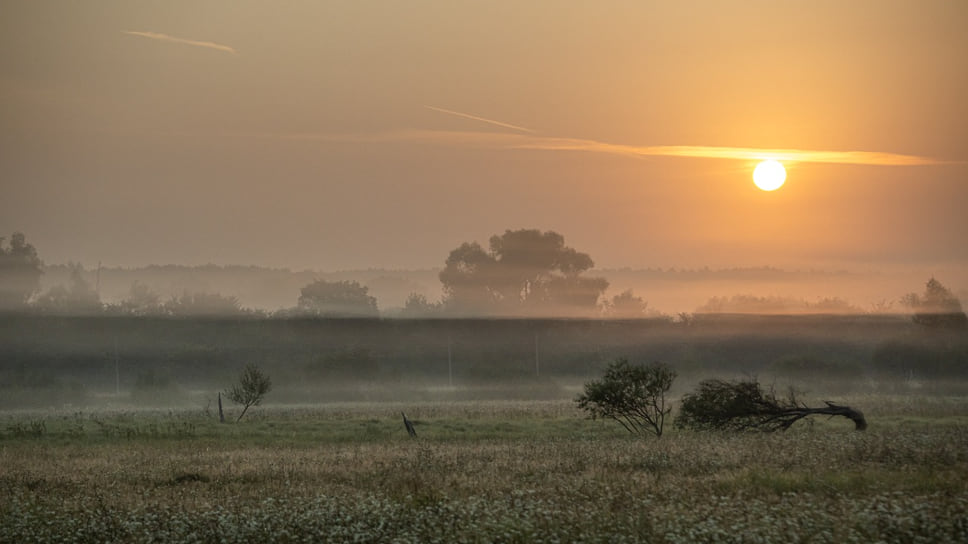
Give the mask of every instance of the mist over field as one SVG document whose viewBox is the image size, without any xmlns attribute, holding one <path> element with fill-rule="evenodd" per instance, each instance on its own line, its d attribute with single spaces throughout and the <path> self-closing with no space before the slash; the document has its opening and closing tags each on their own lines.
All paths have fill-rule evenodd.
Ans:
<svg viewBox="0 0 968 544">
<path fill-rule="evenodd" d="M 250 1 L 161 2 L 32 0 L 0 2 L 0 543 L 235 543 L 354 542 L 445 543 L 968 542 L 968 81 L 968 2 L 952 0 L 689 1 Z"/>
<path fill-rule="evenodd" d="M 730 269 L 630 269 L 593 269 L 590 274 L 605 277 L 610 283 L 607 294 L 613 296 L 629 289 L 646 301 L 650 310 L 668 315 L 712 309 L 710 299 L 751 298 L 772 302 L 772 306 L 733 307 L 731 311 L 750 313 L 904 313 L 899 301 L 902 295 L 919 289 L 932 274 L 944 279 L 959 299 L 968 300 L 966 273 L 958 268 L 888 271 L 864 270 L 791 270 L 762 266 Z M 301 288 L 315 279 L 356 281 L 365 286 L 376 299 L 382 315 L 396 318 L 411 293 L 423 294 L 429 301 L 440 300 L 442 293 L 438 268 L 410 270 L 384 269 L 334 271 L 299 271 L 251 266 L 153 266 L 132 268 L 106 267 L 84 269 L 83 276 L 89 284 L 95 284 L 99 275 L 101 298 L 107 304 L 119 303 L 129 296 L 132 283 L 139 282 L 164 299 L 190 292 L 215 292 L 236 297 L 242 307 L 272 312 L 293 305 Z M 70 271 L 66 265 L 47 266 L 41 281 L 42 290 L 69 283 Z"/>
<path fill-rule="evenodd" d="M 921 287 L 906 274 L 788 271 L 775 268 L 598 270 L 589 254 L 568 246 L 562 234 L 521 228 L 492 236 L 487 247 L 468 241 L 451 251 L 442 269 L 320 272 L 238 266 L 155 266 L 133 269 L 44 264 L 38 251 L 22 233 L 14 233 L 2 249 L 2 333 L 0 374 L 6 408 L 87 404 L 210 405 L 243 366 L 252 365 L 272 374 L 276 387 L 272 403 L 480 398 L 567 399 L 614 360 L 663 361 L 682 375 L 681 388 L 712 376 L 764 375 L 784 383 L 866 393 L 930 382 L 932 391 L 960 391 L 957 379 L 968 369 L 965 335 L 968 324 L 957 292 L 932 276 Z M 809 296 L 810 289 L 833 294 Z"/>
<path fill-rule="evenodd" d="M 896 537 L 951 543 L 967 537 L 968 467 L 968 322 L 958 292 L 933 276 L 771 268 L 607 270 L 556 232 L 518 228 L 455 247 L 439 269 L 320 272 L 240 266 L 83 267 L 45 264 L 38 249 L 19 231 L 0 243 L 0 508 L 0 540 L 45 542 L 63 540 L 186 541 L 395 540 L 621 541 L 712 542 L 741 533 L 769 542 L 820 531 L 830 541 Z M 645 382 L 614 382 L 615 376 L 646 376 Z M 762 522 L 767 511 L 785 523 Z"/>
</svg>

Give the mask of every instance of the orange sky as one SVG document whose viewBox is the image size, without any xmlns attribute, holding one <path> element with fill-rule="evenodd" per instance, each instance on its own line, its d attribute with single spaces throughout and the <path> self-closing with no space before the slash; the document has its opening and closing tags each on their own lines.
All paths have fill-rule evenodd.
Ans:
<svg viewBox="0 0 968 544">
<path fill-rule="evenodd" d="M 936 270 L 968 267 L 968 58 L 968 3 L 958 1 L 782 2 L 548 2 L 524 2 L 3 2 L 0 10 L 0 236 L 23 230 L 46 261 L 115 265 L 233 263 L 330 270 L 369 267 L 408 268 L 438 266 L 459 243 L 518 228 L 554 229 L 603 267 L 772 266 L 863 269 L 899 266 Z M 722 148 L 830 152 L 788 165 L 788 184 L 772 194 L 752 186 L 750 157 Z M 956 287 L 968 284 L 963 278 L 945 278 Z"/>
</svg>

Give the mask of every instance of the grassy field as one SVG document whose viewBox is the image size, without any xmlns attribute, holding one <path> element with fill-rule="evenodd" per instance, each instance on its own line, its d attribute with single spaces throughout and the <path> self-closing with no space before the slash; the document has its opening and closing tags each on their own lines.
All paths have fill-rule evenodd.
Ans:
<svg viewBox="0 0 968 544">
<path fill-rule="evenodd" d="M 586 420 L 570 401 L 485 401 L 412 404 L 373 403 L 259 407 L 239 423 L 220 424 L 206 410 L 176 411 L 0 411 L 0 542 L 879 542 L 968 542 L 968 397 L 876 394 L 841 399 L 866 412 L 870 429 L 859 433 L 843 418 L 799 423 L 787 433 L 727 435 L 669 430 L 661 439 L 629 436 L 615 423 Z M 399 414 L 403 409 L 416 424 L 417 439 L 408 438 Z"/>
</svg>

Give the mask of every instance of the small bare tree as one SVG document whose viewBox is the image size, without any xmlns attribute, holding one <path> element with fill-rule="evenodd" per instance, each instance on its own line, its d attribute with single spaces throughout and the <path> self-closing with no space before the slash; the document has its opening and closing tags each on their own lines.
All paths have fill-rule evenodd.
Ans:
<svg viewBox="0 0 968 544">
<path fill-rule="evenodd" d="M 602 379 L 586 383 L 584 391 L 576 400 L 580 408 L 590 413 L 593 418 L 606 418 L 615 420 L 631 433 L 650 432 L 661 438 L 666 417 L 671 411 L 671 406 L 667 407 L 665 397 L 676 376 L 676 372 L 664 364 L 657 362 L 647 366 L 630 365 L 626 359 L 618 359 L 608 366 Z"/>
<path fill-rule="evenodd" d="M 247 364 L 239 378 L 239 382 L 231 387 L 226 393 L 227 397 L 235 403 L 243 405 L 243 409 L 237 420 L 238 422 L 242 418 L 250 406 L 256 406 L 260 404 L 264 397 L 271 389 L 271 379 L 256 366 L 251 364 Z"/>
<path fill-rule="evenodd" d="M 405 413 L 401 412 L 403 419 L 404 424 L 407 431 L 410 437 L 416 437 L 417 435 L 414 427 L 412 421 L 408 419 Z"/>
<path fill-rule="evenodd" d="M 861 431 L 867 428 L 866 420 L 860 411 L 825 401 L 826 407 L 810 408 L 797 400 L 795 392 L 791 389 L 786 399 L 778 397 L 772 389 L 764 391 L 756 379 L 751 379 L 733 382 L 714 379 L 701 382 L 695 392 L 683 396 L 680 409 L 675 421 L 676 427 L 700 430 L 716 430 L 739 431 L 751 430 L 770 431 L 786 430 L 797 421 L 811 415 L 845 416 L 855 423 L 855 429 Z"/>
</svg>

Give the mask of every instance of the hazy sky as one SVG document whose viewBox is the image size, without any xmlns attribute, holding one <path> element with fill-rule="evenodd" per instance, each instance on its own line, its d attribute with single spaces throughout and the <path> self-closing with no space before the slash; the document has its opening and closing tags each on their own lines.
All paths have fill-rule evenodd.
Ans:
<svg viewBox="0 0 968 544">
<path fill-rule="evenodd" d="M 331 270 L 367 267 L 405 268 L 439 266 L 459 243 L 522 227 L 555 230 L 602 267 L 736 266 L 769 265 L 793 267 L 968 266 L 968 1 L 671 2 L 459 1 L 420 2 L 1 2 L 0 19 L 0 237 L 22 230 L 46 261 L 114 265 L 234 263 Z M 755 189 L 750 177 L 758 152 L 719 148 L 787 149 L 788 183 L 773 194 Z"/>
</svg>

